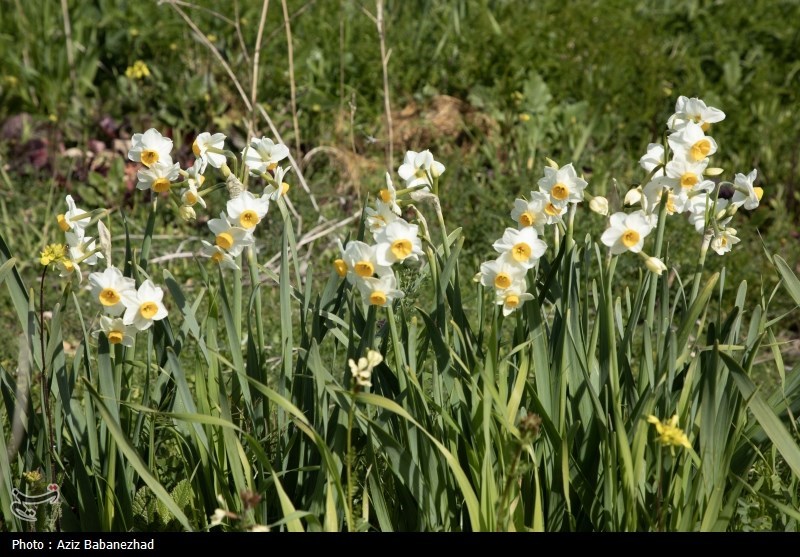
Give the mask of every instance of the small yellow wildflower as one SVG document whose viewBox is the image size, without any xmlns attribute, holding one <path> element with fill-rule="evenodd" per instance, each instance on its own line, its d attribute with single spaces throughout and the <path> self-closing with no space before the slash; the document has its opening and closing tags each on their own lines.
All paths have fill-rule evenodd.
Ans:
<svg viewBox="0 0 800 557">
<path fill-rule="evenodd" d="M 23 473 L 23 477 L 25 481 L 31 484 L 34 484 L 42 480 L 42 473 L 38 470 L 34 470 L 32 471 L 28 471 Z"/>
<path fill-rule="evenodd" d="M 141 60 L 136 60 L 133 65 L 128 67 L 125 72 L 126 77 L 129 79 L 141 80 L 142 79 L 150 76 L 150 71 L 146 64 Z"/>
<path fill-rule="evenodd" d="M 66 258 L 66 246 L 62 244 L 48 244 L 41 253 L 40 262 L 42 265 L 46 266 L 52 263 L 56 263 Z"/>
<path fill-rule="evenodd" d="M 663 423 L 656 417 L 650 414 L 647 418 L 648 422 L 655 425 L 659 442 L 665 446 L 682 446 L 686 448 L 691 448 L 692 446 L 683 430 L 678 427 L 678 417 L 676 413 L 668 422 Z"/>
</svg>

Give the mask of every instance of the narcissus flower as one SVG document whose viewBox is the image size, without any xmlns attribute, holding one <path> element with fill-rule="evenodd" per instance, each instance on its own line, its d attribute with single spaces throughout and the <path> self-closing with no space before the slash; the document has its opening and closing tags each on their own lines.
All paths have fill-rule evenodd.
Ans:
<svg viewBox="0 0 800 557">
<path fill-rule="evenodd" d="M 398 215 L 401 215 L 401 209 L 397 202 L 397 194 L 389 173 L 385 173 L 386 188 L 380 190 L 379 195 L 379 202 L 388 206 L 392 212 Z"/>
<path fill-rule="evenodd" d="M 195 164 L 201 174 L 205 171 L 206 166 L 210 164 L 212 167 L 219 168 L 226 164 L 226 156 L 223 152 L 224 148 L 225 135 L 221 133 L 211 134 L 208 132 L 203 132 L 197 136 L 192 146 L 192 150 L 198 160 Z"/>
<path fill-rule="evenodd" d="M 733 245 L 740 242 L 740 240 L 736 235 L 737 231 L 732 228 L 725 228 L 718 231 L 714 236 L 710 244 L 711 249 L 715 251 L 719 255 L 723 255 L 731 251 Z"/>
<path fill-rule="evenodd" d="M 379 276 L 393 275 L 390 267 L 379 263 L 376 251 L 376 246 L 371 246 L 363 242 L 357 241 L 349 241 L 342 254 L 342 258 L 347 267 L 347 280 L 352 284 L 358 284 L 365 279 L 373 277 L 376 273 Z"/>
<path fill-rule="evenodd" d="M 665 153 L 663 145 L 655 143 L 649 143 L 646 154 L 641 157 L 639 161 L 640 166 L 648 173 L 653 172 L 658 166 L 663 167 L 653 174 L 654 177 L 660 176 L 664 174 L 665 158 Z"/>
<path fill-rule="evenodd" d="M 533 295 L 527 292 L 527 286 L 523 277 L 506 289 L 496 291 L 496 305 L 502 305 L 503 316 L 507 316 L 520 307 L 526 301 L 533 299 Z"/>
<path fill-rule="evenodd" d="M 583 193 L 588 183 L 578 176 L 571 162 L 557 170 L 548 166 L 544 168 L 545 176 L 538 181 L 540 191 L 548 194 L 552 202 L 558 206 L 562 206 L 568 203 L 580 203 L 583 199 Z"/>
<path fill-rule="evenodd" d="M 397 289 L 397 282 L 394 274 L 388 274 L 377 278 L 373 277 L 368 277 L 364 278 L 358 282 L 358 288 L 364 301 L 370 305 L 385 307 L 390 304 L 395 300 L 401 299 L 405 296 L 401 290 Z"/>
<path fill-rule="evenodd" d="M 357 363 L 353 359 L 349 359 L 348 363 L 353 379 L 358 387 L 371 387 L 371 377 L 373 369 L 383 361 L 382 355 L 378 352 L 374 350 L 369 350 L 366 357 L 360 357 Z"/>
<path fill-rule="evenodd" d="M 120 344 L 127 347 L 132 347 L 137 330 L 135 326 L 129 325 L 125 325 L 122 318 L 116 317 L 110 317 L 105 315 L 100 317 L 100 329 L 93 333 L 94 338 L 98 337 L 101 332 L 105 335 L 110 344 Z"/>
<path fill-rule="evenodd" d="M 148 168 L 142 169 L 137 172 L 138 182 L 136 188 L 142 190 L 151 189 L 157 193 L 161 193 L 168 192 L 173 182 L 177 180 L 180 174 L 180 167 L 178 163 L 173 164 L 160 161 L 153 164 Z"/>
<path fill-rule="evenodd" d="M 526 269 L 518 263 L 506 252 L 501 255 L 495 260 L 482 263 L 481 266 L 480 281 L 483 286 L 494 288 L 498 291 L 503 291 L 509 288 L 517 281 L 524 278 Z"/>
<path fill-rule="evenodd" d="M 399 218 L 378 231 L 375 235 L 376 244 L 375 249 L 377 261 L 381 265 L 390 266 L 397 262 L 407 261 L 416 261 L 419 255 L 423 255 L 421 242 L 418 236 L 418 226 Z"/>
<path fill-rule="evenodd" d="M 372 233 L 373 237 L 389 224 L 401 218 L 392 210 L 390 203 L 389 205 L 376 200 L 375 208 L 369 207 L 365 207 L 366 217 L 366 222 L 367 226 Z"/>
<path fill-rule="evenodd" d="M 123 297 L 130 292 L 135 292 L 135 282 L 132 278 L 124 277 L 121 271 L 115 267 L 111 266 L 100 272 L 94 272 L 89 275 L 89 282 L 91 289 L 92 297 L 102 305 L 106 314 L 113 316 L 119 315 L 125 311 L 125 306 L 123 302 Z"/>
<path fill-rule="evenodd" d="M 184 206 L 192 207 L 196 204 L 200 204 L 204 209 L 207 206 L 205 201 L 198 191 L 196 183 L 190 181 L 186 181 L 187 187 L 181 190 L 181 201 Z"/>
<path fill-rule="evenodd" d="M 713 138 L 705 135 L 702 129 L 699 125 L 689 121 L 681 130 L 671 134 L 668 138 L 668 142 L 674 153 L 676 158 L 683 158 L 691 162 L 699 162 L 710 156 L 714 155 L 717 150 L 717 144 Z"/>
<path fill-rule="evenodd" d="M 232 225 L 224 213 L 221 213 L 219 219 L 212 219 L 208 221 L 208 226 L 211 232 L 215 234 L 215 244 L 219 247 L 228 252 L 233 257 L 240 255 L 244 248 L 254 244 L 254 238 L 252 233 L 241 227 Z"/>
<path fill-rule="evenodd" d="M 274 181 L 281 187 L 277 187 L 272 184 L 268 184 L 264 189 L 262 196 L 272 201 L 277 201 L 282 196 L 289 192 L 290 186 L 284 179 L 285 175 L 291 170 L 291 167 L 284 168 L 280 167 L 276 167 L 274 170 Z"/>
<path fill-rule="evenodd" d="M 638 253 L 643 248 L 644 238 L 652 231 L 654 224 L 641 210 L 630 214 L 619 212 L 611 215 L 609 228 L 602 234 L 601 241 L 607 246 L 611 247 L 611 253 L 615 255 L 628 251 Z"/>
<path fill-rule="evenodd" d="M 436 178 L 445 172 L 445 168 L 443 164 L 434 160 L 432 153 L 428 150 L 420 152 L 407 151 L 403 163 L 398 169 L 398 174 L 405 182 L 407 188 L 423 185 L 431 185 L 431 178 Z"/>
<path fill-rule="evenodd" d="M 222 268 L 226 268 L 234 270 L 238 270 L 239 268 L 230 254 L 223 249 L 216 245 L 215 246 L 204 240 L 200 240 L 203 246 L 200 251 L 200 254 L 204 257 L 208 257 L 214 262 L 219 264 Z"/>
<path fill-rule="evenodd" d="M 678 427 L 678 417 L 676 413 L 668 422 L 662 422 L 656 417 L 650 414 L 647 418 L 647 421 L 655 426 L 658 436 L 658 440 L 662 445 L 671 447 L 680 446 L 687 448 L 691 448 L 692 446 L 683 430 Z"/>
<path fill-rule="evenodd" d="M 248 191 L 244 191 L 241 195 L 234 199 L 229 200 L 226 205 L 228 218 L 230 222 L 248 231 L 252 231 L 255 227 L 267 213 L 269 206 L 269 197 L 257 197 Z"/>
<path fill-rule="evenodd" d="M 284 144 L 274 143 L 271 138 L 263 137 L 259 139 L 253 139 L 248 146 L 244 148 L 242 155 L 245 163 L 250 169 L 252 173 L 257 174 L 264 173 L 277 167 L 278 163 L 289 156 L 289 149 Z"/>
<path fill-rule="evenodd" d="M 700 126 L 703 131 L 707 131 L 711 124 L 719 122 L 725 119 L 725 113 L 718 109 L 713 107 L 708 107 L 705 102 L 698 98 L 688 98 L 684 96 L 680 96 L 676 103 L 675 112 L 669 119 L 667 124 L 670 129 L 679 130 L 686 126 L 690 122 Z"/>
<path fill-rule="evenodd" d="M 128 153 L 128 158 L 135 162 L 140 162 L 147 167 L 151 167 L 158 162 L 168 165 L 172 165 L 172 159 L 170 154 L 173 147 L 173 143 L 171 139 L 163 137 L 156 129 L 152 128 L 143 133 L 137 133 L 133 135 L 131 139 L 132 143 L 131 148 Z"/>
<path fill-rule="evenodd" d="M 89 224 L 90 220 L 90 213 L 78 208 L 75 203 L 71 195 L 67 195 L 65 199 L 67 204 L 68 209 L 65 213 L 57 215 L 56 219 L 60 229 L 64 232 L 71 232 L 75 234 L 79 237 L 83 237 L 85 229 Z"/>
<path fill-rule="evenodd" d="M 506 228 L 502 238 L 493 244 L 494 249 L 499 253 L 508 255 L 512 260 L 525 269 L 531 269 L 542 256 L 548 247 L 545 242 L 538 238 L 538 234 L 534 228 L 529 226 L 518 230 L 511 228 Z"/>
<path fill-rule="evenodd" d="M 163 290 L 153 284 L 151 280 L 147 279 L 140 286 L 137 290 L 129 290 L 123 293 L 123 302 L 125 309 L 123 320 L 124 325 L 133 325 L 137 330 L 142 331 L 151 327 L 154 321 L 163 319 L 169 314 L 162 302 L 163 296 Z"/>
<path fill-rule="evenodd" d="M 734 186 L 735 190 L 731 199 L 731 204 L 736 207 L 742 207 L 748 210 L 752 210 L 758 207 L 763 193 L 762 188 L 753 186 L 757 176 L 757 170 L 753 169 L 748 175 L 737 173 L 734 180 Z"/>
<path fill-rule="evenodd" d="M 697 162 L 693 162 L 687 159 L 677 158 L 669 162 L 666 166 L 666 175 L 670 178 L 674 180 L 673 188 L 676 192 L 681 191 L 697 191 L 700 186 L 704 183 L 704 173 L 708 165 L 708 159 L 702 159 Z"/>
<path fill-rule="evenodd" d="M 530 200 L 516 199 L 511 214 L 511 218 L 518 223 L 520 228 L 528 227 L 532 227 L 536 230 L 538 234 L 542 234 L 544 230 L 544 226 L 549 223 L 548 220 L 549 215 L 546 212 L 546 208 L 550 202 L 548 194 L 541 192 L 530 192 Z M 556 209 L 559 213 L 562 209 Z"/>
</svg>

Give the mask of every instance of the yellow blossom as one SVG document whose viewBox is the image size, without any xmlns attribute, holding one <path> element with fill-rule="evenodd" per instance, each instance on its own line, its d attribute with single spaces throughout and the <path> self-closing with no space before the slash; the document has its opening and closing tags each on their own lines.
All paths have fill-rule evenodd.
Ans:
<svg viewBox="0 0 800 557">
<path fill-rule="evenodd" d="M 141 60 L 136 60 L 133 65 L 128 67 L 125 72 L 126 77 L 129 79 L 141 80 L 142 79 L 150 76 L 150 71 L 146 64 Z"/>
<path fill-rule="evenodd" d="M 42 265 L 46 266 L 52 263 L 58 263 L 66 258 L 66 246 L 62 244 L 48 244 L 41 253 L 40 262 Z"/>
<path fill-rule="evenodd" d="M 683 446 L 686 448 L 691 448 L 691 444 L 688 439 L 684 431 L 678 427 L 678 417 L 676 413 L 669 421 L 663 423 L 656 417 L 650 414 L 647 418 L 648 422 L 655 425 L 659 442 L 665 446 Z"/>
</svg>

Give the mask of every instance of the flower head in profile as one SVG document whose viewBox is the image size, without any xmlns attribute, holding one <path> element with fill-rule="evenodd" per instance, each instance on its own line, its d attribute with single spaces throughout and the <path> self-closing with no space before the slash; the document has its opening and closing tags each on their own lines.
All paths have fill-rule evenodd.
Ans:
<svg viewBox="0 0 800 557">
<path fill-rule="evenodd" d="M 224 143 L 226 136 L 221 133 L 211 134 L 208 132 L 203 132 L 197 136 L 192 145 L 192 150 L 198 160 L 195 164 L 198 168 L 199 173 L 201 174 L 205 171 L 207 164 L 215 168 L 220 168 L 226 164 L 226 156 L 224 153 Z"/>
<path fill-rule="evenodd" d="M 368 350 L 366 357 L 361 357 L 357 362 L 352 359 L 348 361 L 352 377 L 358 387 L 371 387 L 371 376 L 374 368 L 380 364 L 383 360 L 382 354 L 374 350 Z"/>
<path fill-rule="evenodd" d="M 220 267 L 238 271 L 239 268 L 232 256 L 226 251 L 217 245 L 213 245 L 204 240 L 201 240 L 202 246 L 200 253 L 201 256 L 210 258 L 214 262 L 220 265 Z"/>
<path fill-rule="evenodd" d="M 248 146 L 244 148 L 242 155 L 245 163 L 250 169 L 252 173 L 259 174 L 274 170 L 280 161 L 288 157 L 290 153 L 288 147 L 280 143 L 275 143 L 271 138 L 263 137 L 259 139 L 253 139 Z"/>
<path fill-rule="evenodd" d="M 763 193 L 762 188 L 753 186 L 757 176 L 757 170 L 753 169 L 748 175 L 737 173 L 734 180 L 734 186 L 735 190 L 731 199 L 731 204 L 736 207 L 742 207 L 748 210 L 752 210 L 758 207 Z"/>
<path fill-rule="evenodd" d="M 379 277 L 369 277 L 363 278 L 357 283 L 364 302 L 374 306 L 385 307 L 394 301 L 404 297 L 404 291 L 397 289 L 397 281 L 394 274 L 387 274 Z"/>
<path fill-rule="evenodd" d="M 665 151 L 663 145 L 655 143 L 649 143 L 646 154 L 641 157 L 639 161 L 640 166 L 648 173 L 652 172 L 660 166 L 662 168 L 653 173 L 653 177 L 661 176 L 664 174 L 665 158 Z"/>
<path fill-rule="evenodd" d="M 444 173 L 445 169 L 443 164 L 434 160 L 433 156 L 429 149 L 421 152 L 407 151 L 403 163 L 398 169 L 398 174 L 405 182 L 405 187 L 409 188 L 422 185 L 431 185 L 431 180 L 439 177 Z"/>
<path fill-rule="evenodd" d="M 147 167 L 151 167 L 158 162 L 168 165 L 172 165 L 172 159 L 170 154 L 173 147 L 173 143 L 171 139 L 163 137 L 156 129 L 152 128 L 143 133 L 137 133 L 133 135 L 131 139 L 132 143 L 131 148 L 128 153 L 128 158 L 135 162 L 140 162 Z"/>
<path fill-rule="evenodd" d="M 65 199 L 68 209 L 65 213 L 57 215 L 56 219 L 60 229 L 65 233 L 70 232 L 82 238 L 86 227 L 89 225 L 91 214 L 78 208 L 71 195 L 67 195 Z"/>
<path fill-rule="evenodd" d="M 279 185 L 268 184 L 263 190 L 262 197 L 269 199 L 271 201 L 277 201 L 282 196 L 286 195 L 290 188 L 290 184 L 283 180 L 291 169 L 291 167 L 284 168 L 279 166 L 273 170 L 274 176 L 274 182 Z"/>
<path fill-rule="evenodd" d="M 700 126 L 703 131 L 707 131 L 713 123 L 719 122 L 725 119 L 725 113 L 717 108 L 707 106 L 705 102 L 698 98 L 688 98 L 684 96 L 680 96 L 676 103 L 675 112 L 669 119 L 667 123 L 669 129 L 675 130 L 679 130 L 686 126 L 690 122 Z"/>
<path fill-rule="evenodd" d="M 637 254 L 643 248 L 644 238 L 653 230 L 653 221 L 641 211 L 629 214 L 618 212 L 610 216 L 610 226 L 601 236 L 602 243 L 611 248 L 611 253 L 615 255 L 630 251 Z"/>
<path fill-rule="evenodd" d="M 154 321 L 164 319 L 168 314 L 167 310 L 162 302 L 164 291 L 159 287 L 155 286 L 151 280 L 147 279 L 140 286 L 137 290 L 128 290 L 123 295 L 123 302 L 125 309 L 123 320 L 124 325 L 133 325 L 137 330 L 142 331 L 151 327 Z"/>
<path fill-rule="evenodd" d="M 678 417 L 677 414 L 667 421 L 663 422 L 653 415 L 647 416 L 647 421 L 655 426 L 658 437 L 658 441 L 664 446 L 669 446 L 674 452 L 674 447 L 681 446 L 691 449 L 692 446 L 683 430 L 678 427 Z"/>
</svg>

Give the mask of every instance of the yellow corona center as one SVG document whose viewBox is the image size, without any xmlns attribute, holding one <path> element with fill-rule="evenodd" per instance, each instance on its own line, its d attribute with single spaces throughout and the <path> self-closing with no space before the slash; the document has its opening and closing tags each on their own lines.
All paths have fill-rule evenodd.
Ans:
<svg viewBox="0 0 800 557">
<path fill-rule="evenodd" d="M 166 178 L 162 177 L 155 180 L 152 184 L 152 188 L 155 192 L 159 193 L 163 193 L 169 191 L 170 187 L 170 181 Z"/>
<path fill-rule="evenodd" d="M 75 266 L 74 262 L 68 259 L 64 259 L 61 263 L 62 263 L 64 270 L 68 273 L 74 272 Z"/>
<path fill-rule="evenodd" d="M 545 207 L 545 211 L 548 215 L 552 216 L 556 216 L 560 215 L 560 209 L 558 208 L 553 204 L 552 203 L 548 203 Z"/>
<path fill-rule="evenodd" d="M 496 288 L 504 289 L 509 287 L 512 283 L 511 277 L 507 274 L 502 272 L 497 274 L 494 280 L 494 284 Z"/>
<path fill-rule="evenodd" d="M 267 171 L 274 171 L 277 167 L 278 166 L 277 162 L 272 162 L 274 163 L 270 163 L 267 167 Z"/>
<path fill-rule="evenodd" d="M 528 211 L 521 213 L 519 220 L 521 225 L 526 227 L 531 226 L 535 223 L 535 215 Z"/>
<path fill-rule="evenodd" d="M 364 278 L 371 277 L 374 273 L 374 267 L 372 263 L 368 261 L 363 260 L 357 262 L 354 266 L 354 270 L 358 276 Z"/>
<path fill-rule="evenodd" d="M 69 230 L 70 230 L 71 227 L 64 214 L 60 214 L 58 215 L 57 216 L 57 221 L 60 229 L 65 232 Z"/>
<path fill-rule="evenodd" d="M 216 236 L 216 245 L 221 248 L 225 250 L 229 250 L 233 246 L 234 242 L 232 235 L 226 232 L 222 232 Z"/>
<path fill-rule="evenodd" d="M 395 257 L 400 260 L 407 258 L 411 254 L 413 249 L 411 241 L 407 239 L 401 239 L 394 241 L 391 245 L 390 250 Z"/>
<path fill-rule="evenodd" d="M 197 140 L 195 140 L 192 145 L 192 151 L 196 157 L 202 156 L 201 155 L 201 148 Z"/>
<path fill-rule="evenodd" d="M 515 261 L 520 262 L 524 262 L 528 260 L 531 256 L 531 248 L 527 243 L 521 242 L 513 246 L 511 252 L 512 257 Z"/>
<path fill-rule="evenodd" d="M 110 331 L 107 335 L 108 341 L 112 344 L 120 344 L 122 341 L 124 336 L 121 331 Z"/>
<path fill-rule="evenodd" d="M 726 247 L 728 243 L 727 238 L 723 236 L 723 237 L 720 238 L 720 246 L 724 248 L 725 247 Z"/>
<path fill-rule="evenodd" d="M 290 185 L 288 183 L 284 182 L 281 185 L 281 195 L 285 195 L 289 190 L 290 189 Z"/>
<path fill-rule="evenodd" d="M 629 248 L 635 245 L 639 242 L 640 236 L 638 232 L 632 229 L 628 229 L 622 234 L 621 238 L 622 242 L 625 246 Z"/>
<path fill-rule="evenodd" d="M 150 319 L 154 317 L 158 311 L 158 305 L 154 302 L 146 302 L 140 305 L 139 312 L 142 317 L 146 319 Z"/>
<path fill-rule="evenodd" d="M 691 172 L 685 172 L 680 178 L 680 183 L 681 187 L 686 189 L 694 186 L 700 181 L 697 175 Z"/>
<path fill-rule="evenodd" d="M 708 139 L 704 138 L 695 143 L 689 150 L 691 159 L 694 161 L 698 161 L 703 159 L 707 157 L 711 150 L 711 143 Z"/>
<path fill-rule="evenodd" d="M 260 219 L 255 211 L 251 210 L 245 210 L 240 214 L 239 221 L 243 228 L 248 229 L 254 228 L 258 223 Z"/>
<path fill-rule="evenodd" d="M 347 273 L 347 266 L 346 262 L 342 259 L 336 259 L 333 263 L 334 268 L 336 272 L 339 277 L 344 277 Z"/>
<path fill-rule="evenodd" d="M 192 205 L 196 204 L 198 200 L 198 196 L 193 192 L 190 190 L 185 193 L 184 198 L 186 203 L 190 205 Z"/>
<path fill-rule="evenodd" d="M 415 172 L 415 176 L 418 178 L 425 178 L 427 175 L 425 170 L 421 168 Z"/>
<path fill-rule="evenodd" d="M 373 291 L 370 295 L 369 300 L 371 305 L 375 305 L 382 306 L 386 304 L 387 298 L 384 292 L 380 291 Z"/>
<path fill-rule="evenodd" d="M 214 252 L 211 256 L 211 260 L 217 263 L 221 263 L 222 262 L 224 258 L 224 254 L 221 252 L 216 251 L 218 252 Z"/>
<path fill-rule="evenodd" d="M 677 209 L 674 203 L 674 197 L 671 193 L 668 197 L 667 202 L 667 207 L 666 207 L 668 214 L 672 215 L 676 213 Z"/>
<path fill-rule="evenodd" d="M 711 127 L 711 123 L 706 122 L 701 125 L 702 132 L 708 132 L 708 131 Z"/>
<path fill-rule="evenodd" d="M 387 189 L 381 189 L 379 193 L 381 200 L 385 203 L 389 203 L 391 200 L 391 192 Z"/>
<path fill-rule="evenodd" d="M 551 194 L 553 198 L 559 201 L 563 201 L 568 198 L 569 194 L 569 188 L 564 184 L 559 182 L 554 185 L 551 190 Z"/>
<path fill-rule="evenodd" d="M 763 195 L 763 188 L 759 187 L 754 187 L 754 191 L 758 200 L 760 201 L 762 199 Z"/>
<path fill-rule="evenodd" d="M 512 308 L 516 308 L 519 304 L 519 297 L 516 295 L 512 294 L 505 297 L 505 301 L 504 302 L 507 307 Z"/>
<path fill-rule="evenodd" d="M 141 152 L 140 159 L 143 164 L 149 167 L 158 162 L 159 156 L 158 152 L 150 149 L 146 149 Z"/>
<path fill-rule="evenodd" d="M 111 288 L 104 288 L 99 294 L 98 298 L 100 302 L 103 306 L 109 307 L 114 306 L 121 301 L 121 297 L 115 289 Z"/>
</svg>

